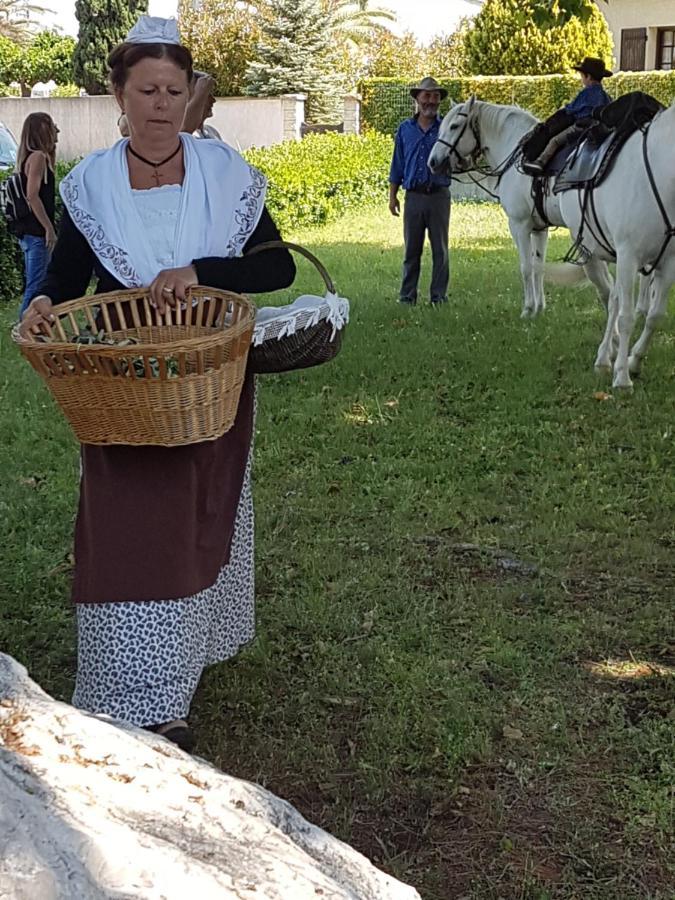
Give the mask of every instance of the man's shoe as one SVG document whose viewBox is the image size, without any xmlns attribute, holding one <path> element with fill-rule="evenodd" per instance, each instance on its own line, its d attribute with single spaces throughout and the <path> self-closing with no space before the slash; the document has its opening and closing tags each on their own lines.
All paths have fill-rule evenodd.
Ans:
<svg viewBox="0 0 675 900">
<path fill-rule="evenodd" d="M 431 298 L 430 302 L 432 306 L 436 306 L 449 303 L 448 302 L 448 298 L 446 297 L 443 297 L 439 298 Z"/>
<path fill-rule="evenodd" d="M 417 301 L 414 299 L 409 298 L 401 297 L 398 302 L 403 305 L 411 306 L 415 306 Z"/>
<path fill-rule="evenodd" d="M 536 160 L 532 161 L 523 161 L 522 166 L 523 172 L 534 177 L 543 175 L 545 166 L 542 162 Z"/>
</svg>

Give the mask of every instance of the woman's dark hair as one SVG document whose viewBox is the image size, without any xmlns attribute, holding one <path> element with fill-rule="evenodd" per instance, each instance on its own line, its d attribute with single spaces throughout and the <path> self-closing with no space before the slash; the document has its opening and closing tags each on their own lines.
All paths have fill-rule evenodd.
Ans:
<svg viewBox="0 0 675 900">
<path fill-rule="evenodd" d="M 22 171 L 24 162 L 32 152 L 42 152 L 47 158 L 49 166 L 53 169 L 55 164 L 56 139 L 58 130 L 53 120 L 49 114 L 42 112 L 35 112 L 28 115 L 24 121 L 17 153 L 16 167 L 17 171 Z"/>
<path fill-rule="evenodd" d="M 184 46 L 177 44 L 155 43 L 122 43 L 113 49 L 108 57 L 109 77 L 113 89 L 120 90 L 124 88 L 130 69 L 145 58 L 163 59 L 168 58 L 179 68 L 186 71 L 188 85 L 192 81 L 193 63 L 190 51 Z"/>
</svg>

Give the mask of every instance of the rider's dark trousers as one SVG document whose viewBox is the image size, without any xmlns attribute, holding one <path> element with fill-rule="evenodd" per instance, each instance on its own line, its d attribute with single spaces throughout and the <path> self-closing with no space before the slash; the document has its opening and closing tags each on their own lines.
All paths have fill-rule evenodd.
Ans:
<svg viewBox="0 0 675 900">
<path fill-rule="evenodd" d="M 432 254 L 432 274 L 430 290 L 430 298 L 432 302 L 441 302 L 447 299 L 447 291 L 449 279 L 449 265 L 448 242 L 451 198 L 449 188 L 442 188 L 430 194 L 411 191 L 406 191 L 403 218 L 405 252 L 400 299 L 404 301 L 415 302 L 417 298 L 417 291 L 425 234 L 428 233 Z"/>
</svg>

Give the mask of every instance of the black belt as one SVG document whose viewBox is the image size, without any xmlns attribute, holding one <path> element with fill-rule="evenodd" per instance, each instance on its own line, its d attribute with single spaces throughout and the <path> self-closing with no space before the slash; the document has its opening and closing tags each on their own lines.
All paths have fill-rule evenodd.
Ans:
<svg viewBox="0 0 675 900">
<path fill-rule="evenodd" d="M 448 190 L 447 186 L 435 184 L 425 184 L 412 187 L 407 189 L 407 192 L 411 192 L 425 194 L 431 194 Z"/>
</svg>

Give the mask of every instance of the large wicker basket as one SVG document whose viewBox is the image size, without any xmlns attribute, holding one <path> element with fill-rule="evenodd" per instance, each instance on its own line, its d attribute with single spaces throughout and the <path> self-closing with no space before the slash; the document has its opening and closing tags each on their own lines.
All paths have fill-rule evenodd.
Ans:
<svg viewBox="0 0 675 900">
<path fill-rule="evenodd" d="M 302 313 L 297 316 L 297 328 L 291 333 L 259 343 L 254 342 L 249 355 L 249 369 L 256 374 L 274 374 L 309 368 L 331 361 L 341 350 L 345 327 L 336 328 L 334 322 L 322 315 L 316 322 L 317 317 L 308 312 L 304 322 Z M 293 243 L 279 240 L 258 244 L 248 251 L 247 257 L 270 248 L 285 248 L 298 252 L 312 262 L 324 281 L 329 296 L 348 307 L 348 303 L 337 298 L 334 283 L 323 265 L 308 249 Z M 279 307 L 280 312 L 289 307 Z"/>
<path fill-rule="evenodd" d="M 41 335 L 20 336 L 17 325 L 11 334 L 26 358 L 43 378 L 81 443 L 174 446 L 213 440 L 223 435 L 233 424 L 244 378 L 255 318 L 255 305 L 243 296 L 207 287 L 192 287 L 185 302 L 160 314 L 150 303 L 148 289 L 132 289 L 81 298 L 54 306 L 55 322 Z M 116 344 L 99 343 L 110 339 Z"/>
</svg>

